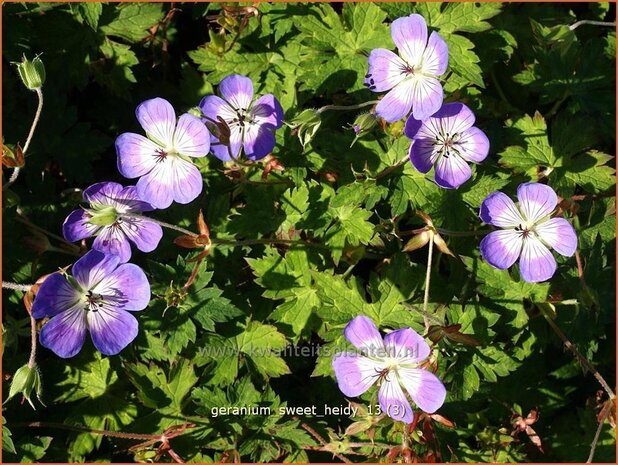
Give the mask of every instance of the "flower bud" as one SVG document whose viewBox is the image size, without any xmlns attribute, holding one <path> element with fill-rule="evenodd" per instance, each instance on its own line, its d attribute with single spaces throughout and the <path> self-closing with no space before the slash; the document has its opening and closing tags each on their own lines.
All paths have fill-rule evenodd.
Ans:
<svg viewBox="0 0 618 465">
<path fill-rule="evenodd" d="M 10 147 L 3 144 L 2 147 L 2 164 L 7 167 L 11 168 L 20 167 L 20 168 L 24 166 L 25 162 L 21 146 L 20 147 L 19 142 L 13 150 Z"/>
<path fill-rule="evenodd" d="M 10 388 L 8 397 L 5 402 L 6 402 L 15 396 L 21 393 L 31 406 L 35 409 L 31 396 L 34 391 L 39 402 L 44 405 L 41 400 L 42 390 L 42 384 L 40 371 L 36 365 L 32 368 L 27 365 L 24 365 L 15 372 Z"/>
<path fill-rule="evenodd" d="M 35 231 L 32 231 L 32 235 L 23 237 L 23 243 L 29 248 L 39 255 L 49 250 L 51 245 L 48 239 L 45 235 Z"/>
<path fill-rule="evenodd" d="M 350 146 L 351 148 L 358 139 L 359 138 L 370 132 L 373 128 L 377 126 L 378 120 L 377 116 L 373 113 L 363 113 L 358 116 L 355 120 L 351 127 L 355 134 L 355 138 Z"/>
<path fill-rule="evenodd" d="M 320 115 L 316 109 L 305 109 L 293 119 L 288 125 L 298 137 L 303 149 L 305 149 L 315 135 L 321 124 L 321 119 Z"/>
<path fill-rule="evenodd" d="M 45 80 L 46 75 L 44 66 L 42 60 L 37 56 L 31 61 L 27 59 L 24 54 L 22 58 L 22 62 L 17 64 L 18 72 L 22 81 L 27 88 L 31 90 L 36 90 L 41 88 Z"/>
</svg>

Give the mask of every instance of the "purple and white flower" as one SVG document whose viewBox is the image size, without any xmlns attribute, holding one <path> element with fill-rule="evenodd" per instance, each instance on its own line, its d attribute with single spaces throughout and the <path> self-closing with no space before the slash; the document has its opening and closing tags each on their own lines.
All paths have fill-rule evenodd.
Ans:
<svg viewBox="0 0 618 465">
<path fill-rule="evenodd" d="M 89 208 L 74 210 L 65 220 L 63 226 L 63 234 L 66 240 L 74 242 L 96 235 L 92 248 L 101 252 L 116 255 L 120 258 L 121 263 L 127 262 L 131 257 L 130 241 L 140 250 L 144 252 L 150 252 L 156 249 L 162 237 L 163 231 L 159 224 L 144 218 L 137 218 L 131 215 L 153 210 L 151 205 L 139 199 L 135 186 L 124 187 L 117 183 L 111 182 L 101 182 L 88 187 L 83 194 L 84 200 L 89 203 Z"/>
<path fill-rule="evenodd" d="M 194 157 L 202 157 L 207 155 L 210 149 L 210 133 L 200 119 L 188 113 L 181 115 L 177 122 L 175 111 L 169 102 L 159 97 L 142 102 L 136 109 L 136 117 L 148 137 L 133 133 L 123 133 L 116 140 L 115 144 L 118 157 L 118 168 L 121 174 L 128 178 L 140 178 L 136 184 L 137 194 L 143 200 L 160 209 L 169 207 L 173 201 L 183 204 L 193 201 L 202 192 L 203 182 L 199 171 L 190 159 Z"/>
<path fill-rule="evenodd" d="M 480 163 L 487 157 L 489 150 L 489 140 L 481 130 L 473 126 L 475 119 L 473 112 L 465 105 L 461 103 L 446 103 L 434 114 L 421 122 L 413 116 L 408 117 L 404 131 L 407 137 L 413 140 L 409 152 L 410 159 L 415 168 L 422 173 L 430 172 L 431 166 L 435 166 L 435 180 L 438 185 L 444 188 L 457 188 L 470 178 L 472 173 L 468 162 Z"/>
<path fill-rule="evenodd" d="M 134 264 L 120 264 L 119 257 L 91 250 L 78 260 L 72 267 L 72 276 L 59 272 L 49 275 L 40 287 L 32 307 L 32 316 L 38 319 L 46 317 L 51 318 L 43 327 L 40 334 L 40 345 L 50 349 L 62 358 L 73 357 L 82 349 L 88 329 L 96 348 L 104 355 L 115 355 L 127 346 L 138 335 L 138 322 L 130 312 L 142 310 L 147 307 L 150 300 L 150 285 L 143 270 Z"/>
<path fill-rule="evenodd" d="M 391 25 L 391 36 L 399 52 L 399 56 L 389 50 L 379 48 L 371 51 L 368 61 L 369 67 L 364 83 L 371 91 L 378 92 L 390 91 L 380 101 L 376 108 L 376 114 L 389 122 L 395 122 L 407 115 L 412 110 L 415 119 L 422 120 L 430 116 L 440 108 L 443 100 L 443 88 L 437 77 L 445 73 L 448 63 L 448 49 L 446 43 L 436 32 L 432 32 L 428 39 L 427 25 L 423 17 L 416 13 L 409 16 L 396 19 Z"/>
<path fill-rule="evenodd" d="M 211 148 L 214 155 L 222 161 L 229 161 L 240 157 L 241 147 L 245 156 L 252 160 L 258 160 L 271 153 L 275 146 L 275 140 L 274 131 L 283 125 L 283 110 L 277 99 L 271 94 L 266 94 L 254 101 L 254 92 L 252 80 L 242 75 L 230 75 L 222 80 L 219 85 L 220 96 L 205 96 L 200 103 L 200 107 L 206 121 L 215 125 L 221 117 L 229 128 L 229 145 L 219 140 L 215 135 L 211 135 Z"/>
<path fill-rule="evenodd" d="M 577 247 L 577 238 L 573 226 L 564 218 L 550 217 L 557 205 L 557 195 L 551 187 L 538 183 L 524 183 L 517 188 L 518 205 L 502 192 L 495 192 L 487 196 L 480 207 L 480 218 L 486 223 L 503 229 L 489 233 L 481 242 L 480 248 L 483 258 L 491 265 L 499 269 L 508 269 L 519 259 L 520 276 L 527 282 L 540 282 L 550 279 L 555 273 L 557 264 L 549 248 L 553 249 L 563 256 L 573 256 Z"/>
<path fill-rule="evenodd" d="M 376 382 L 380 385 L 378 397 L 381 410 L 393 419 L 410 424 L 413 419 L 413 412 L 409 401 L 404 392 L 403 387 L 418 407 L 425 412 L 432 413 L 439 409 L 445 400 L 446 390 L 443 384 L 433 373 L 418 367 L 430 354 L 430 348 L 423 338 L 411 328 L 396 330 L 382 337 L 372 320 L 364 316 L 357 316 L 347 325 L 344 331 L 345 337 L 363 353 L 344 353 L 334 356 L 332 363 L 340 390 L 347 396 L 356 397 L 364 393 Z"/>
</svg>

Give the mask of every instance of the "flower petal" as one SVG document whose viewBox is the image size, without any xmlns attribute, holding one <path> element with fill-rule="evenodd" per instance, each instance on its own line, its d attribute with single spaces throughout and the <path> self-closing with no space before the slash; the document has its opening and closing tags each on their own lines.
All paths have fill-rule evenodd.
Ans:
<svg viewBox="0 0 618 465">
<path fill-rule="evenodd" d="M 402 421 L 407 424 L 412 423 L 414 416 L 411 406 L 402 389 L 394 373 L 390 373 L 381 386 L 378 395 L 379 402 L 382 412 L 397 421 Z"/>
<path fill-rule="evenodd" d="M 81 307 L 74 307 L 73 309 L 60 313 L 55 316 L 44 325 L 41 331 L 39 339 L 41 345 L 53 351 L 57 355 L 62 358 L 67 358 L 72 357 L 80 351 L 84 343 L 86 332 L 86 311 Z"/>
<path fill-rule="evenodd" d="M 128 312 L 104 306 L 95 312 L 91 311 L 87 312 L 88 324 L 92 340 L 96 348 L 104 355 L 113 355 L 117 354 L 136 338 L 138 331 L 138 323 L 135 317 Z"/>
<path fill-rule="evenodd" d="M 438 154 L 434 149 L 434 140 L 428 139 L 417 139 L 412 142 L 409 151 L 409 158 L 415 168 L 422 173 L 426 173 L 430 171 L 438 156 Z"/>
<path fill-rule="evenodd" d="M 364 81 L 364 85 L 374 92 L 381 92 L 389 90 L 398 84 L 402 82 L 406 75 L 405 71 L 408 66 L 399 56 L 388 50 L 379 48 L 371 51 L 368 60 L 368 71 Z"/>
<path fill-rule="evenodd" d="M 254 104 L 251 111 L 251 114 L 255 122 L 262 124 L 268 124 L 270 129 L 280 128 L 283 124 L 284 112 L 278 100 L 271 94 L 266 94 L 259 98 Z"/>
<path fill-rule="evenodd" d="M 138 134 L 130 133 L 123 133 L 116 139 L 115 144 L 117 155 L 117 165 L 118 169 L 123 176 L 127 178 L 135 178 L 144 175 L 152 170 L 156 165 L 158 153 L 162 148 L 143 136 Z"/>
<path fill-rule="evenodd" d="M 170 206 L 173 200 L 172 180 L 168 172 L 169 161 L 165 160 L 154 167 L 152 171 L 139 179 L 136 185 L 136 189 L 139 197 L 150 204 L 154 207 L 160 209 L 164 209 Z"/>
<path fill-rule="evenodd" d="M 73 287 L 63 275 L 59 273 L 53 273 L 46 278 L 39 288 L 34 301 L 31 311 L 33 318 L 38 319 L 56 315 L 69 309 L 76 305 L 81 299 L 81 295 L 79 291 Z"/>
<path fill-rule="evenodd" d="M 349 322 L 344 331 L 345 338 L 357 348 L 363 351 L 366 355 L 373 356 L 380 356 L 385 354 L 384 344 L 381 336 L 376 326 L 370 318 L 363 316 L 357 316 Z"/>
<path fill-rule="evenodd" d="M 339 388 L 344 395 L 351 397 L 355 397 L 359 396 L 365 392 L 377 381 L 380 372 L 384 367 L 383 365 L 359 354 L 344 353 L 335 355 L 332 361 L 332 365 L 335 373 Z"/>
<path fill-rule="evenodd" d="M 433 413 L 439 409 L 443 404 L 446 396 L 446 389 L 442 382 L 432 373 L 424 369 L 408 368 L 400 368 L 398 371 L 400 381 L 404 386 L 412 399 L 421 410 L 428 413 Z"/>
<path fill-rule="evenodd" d="M 413 83 L 412 79 L 407 79 L 398 84 L 389 91 L 378 103 L 375 110 L 376 115 L 384 119 L 388 122 L 396 122 L 408 114 L 412 107 L 413 87 Z"/>
<path fill-rule="evenodd" d="M 113 304 L 115 308 L 126 310 L 136 311 L 143 310 L 148 305 L 151 296 L 149 283 L 143 270 L 135 264 L 127 263 L 119 266 L 116 270 L 99 282 L 96 286 L 92 288 L 92 291 L 103 296 Z"/>
<path fill-rule="evenodd" d="M 252 124 L 245 126 L 245 131 L 243 147 L 245 156 L 252 160 L 259 160 L 272 152 L 276 144 L 275 136 L 272 131 L 268 129 L 268 125 L 262 125 Z"/>
<path fill-rule="evenodd" d="M 224 100 L 225 100 L 235 109 L 243 111 L 250 108 L 253 97 L 253 84 L 250 78 L 240 75 L 230 75 L 222 80 L 219 85 L 219 91 Z"/>
<path fill-rule="evenodd" d="M 434 31 L 430 36 L 426 47 L 422 56 L 421 68 L 424 73 L 436 76 L 440 76 L 446 71 L 448 64 L 448 47 L 446 43 L 438 33 Z"/>
<path fill-rule="evenodd" d="M 392 22 L 391 27 L 391 36 L 400 54 L 408 64 L 418 68 L 421 63 L 427 43 L 427 38 L 428 32 L 425 20 L 420 14 L 412 14 L 411 16 L 399 18 Z"/>
<path fill-rule="evenodd" d="M 526 183 L 520 185 L 517 190 L 517 195 L 519 202 L 519 208 L 526 219 L 530 222 L 535 223 L 542 218 L 551 214 L 557 205 L 557 196 L 553 189 L 546 185 L 538 183 Z"/>
<path fill-rule="evenodd" d="M 177 152 L 183 155 L 194 157 L 202 157 L 207 155 L 210 149 L 210 134 L 204 123 L 198 118 L 187 113 L 180 116 L 174 135 L 174 140 L 173 145 Z"/>
<path fill-rule="evenodd" d="M 137 107 L 136 112 L 137 119 L 149 138 L 164 148 L 171 148 L 173 145 L 173 138 L 176 125 L 176 115 L 172 106 L 167 100 L 160 98 L 155 98 L 144 101 Z"/>
<path fill-rule="evenodd" d="M 156 249 L 163 235 L 162 227 L 158 224 L 145 219 L 133 218 L 123 218 L 120 227 L 127 238 L 135 244 L 137 248 L 143 252 L 151 252 Z"/>
<path fill-rule="evenodd" d="M 79 210 L 75 210 L 68 215 L 63 224 L 63 235 L 66 240 L 70 242 L 74 242 L 96 235 L 100 228 L 100 226 L 89 223 L 90 217 L 92 216 L 80 208 Z"/>
<path fill-rule="evenodd" d="M 158 165 L 153 171 L 139 180 L 136 187 L 139 196 L 157 208 L 161 209 L 169 207 L 173 201 L 183 204 L 187 204 L 197 198 L 202 191 L 203 181 L 198 169 L 190 162 L 179 157 L 168 157 L 166 160 Z"/>
<path fill-rule="evenodd" d="M 483 257 L 489 264 L 499 269 L 506 269 L 513 265 L 520 255 L 522 249 L 523 241 L 519 233 L 513 230 L 498 230 L 490 233 L 484 237 L 480 244 L 480 250 Z"/>
<path fill-rule="evenodd" d="M 475 116 L 471 109 L 462 103 L 455 102 L 444 103 L 439 110 L 426 120 L 425 124 L 431 128 L 431 133 L 437 135 L 447 133 L 451 135 L 461 133 L 472 127 L 475 121 Z"/>
<path fill-rule="evenodd" d="M 91 204 L 96 203 L 104 205 L 113 205 L 116 198 L 118 198 L 123 188 L 121 184 L 114 182 L 100 182 L 92 185 L 85 189 L 83 193 L 83 197 L 85 201 Z"/>
<path fill-rule="evenodd" d="M 72 267 L 72 273 L 74 277 L 84 290 L 90 290 L 105 277 L 109 275 L 118 267 L 120 260 L 118 256 L 109 254 L 105 254 L 96 250 L 91 250 L 75 262 Z"/>
<path fill-rule="evenodd" d="M 486 197 L 481 206 L 480 211 L 480 218 L 485 223 L 504 228 L 507 227 L 516 227 L 525 222 L 518 209 L 510 198 L 502 192 L 493 192 Z"/>
<path fill-rule="evenodd" d="M 415 118 L 419 120 L 424 120 L 432 115 L 439 110 L 443 102 L 443 91 L 441 83 L 436 78 L 420 75 L 415 75 L 410 81 L 412 86 L 411 88 L 412 112 Z"/>
<path fill-rule="evenodd" d="M 565 218 L 553 218 L 545 222 L 538 224 L 534 229 L 542 241 L 546 243 L 563 256 L 572 256 L 575 252 L 577 248 L 577 237 L 573 227 Z"/>
<path fill-rule="evenodd" d="M 459 187 L 471 177 L 472 173 L 470 168 L 466 161 L 454 152 L 451 152 L 448 158 L 443 155 L 437 158 L 435 166 L 435 179 L 437 184 L 444 188 L 451 189 Z"/>
<path fill-rule="evenodd" d="M 92 247 L 95 250 L 108 254 L 117 255 L 122 263 L 129 261 L 131 257 L 131 248 L 128 240 L 121 228 L 115 225 L 111 225 L 103 228 L 94 240 Z"/>
<path fill-rule="evenodd" d="M 206 120 L 212 123 L 218 121 L 219 116 L 229 123 L 235 118 L 238 117 L 236 111 L 223 99 L 217 96 L 211 95 L 212 96 L 207 96 L 202 99 L 199 106 Z"/>
<path fill-rule="evenodd" d="M 384 338 L 384 342 L 387 352 L 391 357 L 399 359 L 403 363 L 417 363 L 426 359 L 429 355 L 431 351 L 424 338 L 411 328 L 406 328 L 390 332 Z"/>
<path fill-rule="evenodd" d="M 479 129 L 475 127 L 472 127 L 460 133 L 460 139 L 457 145 L 457 149 L 459 150 L 461 157 L 468 161 L 479 163 L 483 161 L 487 156 L 489 152 L 489 141 L 486 135 Z"/>
<path fill-rule="evenodd" d="M 202 191 L 203 185 L 203 180 L 197 167 L 190 162 L 179 158 L 174 160 L 173 169 L 171 173 L 172 186 L 173 190 L 173 200 L 181 204 L 185 204 L 189 203 L 198 197 Z"/>
<path fill-rule="evenodd" d="M 521 276 L 527 282 L 539 282 L 548 280 L 554 275 L 557 265 L 555 260 L 549 249 L 534 237 L 530 236 L 523 241 L 523 246 L 519 263 Z"/>
</svg>

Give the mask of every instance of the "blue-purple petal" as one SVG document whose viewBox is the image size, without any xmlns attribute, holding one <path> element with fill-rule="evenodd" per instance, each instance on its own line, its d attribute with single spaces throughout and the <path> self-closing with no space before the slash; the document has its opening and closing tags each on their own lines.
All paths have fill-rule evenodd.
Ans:
<svg viewBox="0 0 618 465">
<path fill-rule="evenodd" d="M 414 416 L 411 406 L 402 389 L 397 378 L 397 374 L 389 373 L 380 388 L 378 394 L 379 403 L 383 413 L 397 421 L 401 421 L 407 424 L 412 423 Z"/>
<path fill-rule="evenodd" d="M 230 75 L 222 80 L 219 85 L 219 91 L 224 100 L 226 100 L 234 109 L 247 110 L 250 108 L 253 97 L 253 83 L 248 77 L 240 75 Z"/>
<path fill-rule="evenodd" d="M 339 388 L 344 395 L 351 397 L 355 397 L 359 396 L 365 392 L 378 380 L 380 371 L 384 368 L 383 364 L 372 360 L 359 354 L 347 353 L 335 355 L 332 361 L 332 365 L 335 373 Z"/>
<path fill-rule="evenodd" d="M 92 248 L 97 251 L 112 255 L 116 255 L 122 263 L 129 261 L 132 255 L 130 245 L 128 239 L 119 227 L 113 225 L 103 227 L 93 242 Z"/>
<path fill-rule="evenodd" d="M 570 257 L 574 254 L 577 248 L 577 237 L 573 227 L 565 218 L 552 218 L 545 222 L 539 224 L 534 228 L 541 240 L 550 246 L 559 253 L 564 256 Z"/>
<path fill-rule="evenodd" d="M 385 352 L 383 340 L 376 326 L 370 318 L 363 316 L 358 316 L 351 320 L 344 330 L 344 334 L 347 340 L 357 348 L 364 351 L 367 355 L 375 357 L 378 356 L 384 356 Z"/>
<path fill-rule="evenodd" d="M 130 343 L 134 340 L 138 333 L 138 323 L 136 319 L 133 315 L 126 311 L 113 308 L 104 307 L 96 312 L 87 312 L 88 325 L 93 343 L 100 352 L 105 355 L 116 355 Z"/>
<path fill-rule="evenodd" d="M 89 223 L 91 216 L 85 210 L 79 209 L 80 210 L 75 210 L 68 215 L 63 224 L 63 235 L 66 240 L 70 242 L 75 242 L 96 235 L 100 228 L 100 226 Z"/>
<path fill-rule="evenodd" d="M 521 276 L 527 282 L 541 282 L 550 279 L 555 273 L 557 265 L 555 260 L 550 250 L 537 239 L 531 236 L 523 241 L 523 246 L 519 263 Z"/>
<path fill-rule="evenodd" d="M 404 386 L 412 399 L 421 410 L 428 413 L 433 413 L 439 409 L 443 404 L 446 397 L 446 389 L 441 381 L 432 373 L 424 369 L 412 368 L 400 368 L 398 372 L 400 381 Z"/>
<path fill-rule="evenodd" d="M 498 230 L 490 233 L 482 239 L 480 246 L 481 256 L 491 265 L 499 269 L 505 269 L 511 267 L 517 260 L 522 252 L 523 240 L 519 234 L 513 230 Z"/>
<path fill-rule="evenodd" d="M 81 349 L 84 343 L 86 332 L 86 311 L 81 307 L 76 307 L 72 309 L 58 314 L 49 320 L 42 328 L 39 339 L 42 346 L 51 350 L 62 358 L 69 358 L 75 356 Z"/>
<path fill-rule="evenodd" d="M 34 318 L 38 319 L 52 316 L 65 311 L 71 308 L 79 302 L 81 298 L 81 293 L 69 283 L 65 276 L 57 272 L 48 276 L 38 289 L 31 311 Z"/>
<path fill-rule="evenodd" d="M 110 301 L 115 308 L 132 311 L 139 311 L 144 309 L 148 305 L 151 295 L 149 282 L 143 270 L 136 265 L 129 263 L 121 265 L 114 271 L 99 282 L 92 290 L 98 294 L 111 297 Z"/>
<path fill-rule="evenodd" d="M 118 267 L 120 260 L 118 256 L 114 255 L 106 254 L 96 250 L 91 250 L 75 262 L 72 267 L 72 275 L 84 290 L 89 290 L 102 280 L 105 277 L 109 275 Z"/>
</svg>

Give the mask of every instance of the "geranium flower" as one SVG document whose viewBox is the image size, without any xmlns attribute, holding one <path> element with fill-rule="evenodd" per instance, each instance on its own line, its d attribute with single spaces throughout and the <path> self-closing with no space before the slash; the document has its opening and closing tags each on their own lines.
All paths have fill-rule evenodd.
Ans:
<svg viewBox="0 0 618 465">
<path fill-rule="evenodd" d="M 111 182 L 101 182 L 88 187 L 83 193 L 84 200 L 89 203 L 89 208 L 74 210 L 65 220 L 63 226 L 63 234 L 66 240 L 74 242 L 96 235 L 92 248 L 105 253 L 117 255 L 121 262 L 127 262 L 131 257 L 130 240 L 140 251 L 149 252 L 155 250 L 163 234 L 161 226 L 155 222 L 145 219 L 132 217 L 131 215 L 153 210 L 151 205 L 139 199 L 135 186 L 124 187 L 117 183 Z"/>
<path fill-rule="evenodd" d="M 427 40 L 427 26 L 423 17 L 417 14 L 397 19 L 391 24 L 391 36 L 399 52 L 400 56 L 386 49 L 373 49 L 368 58 L 369 67 L 364 83 L 369 89 L 375 92 L 389 91 L 380 101 L 376 108 L 376 114 L 389 122 L 394 122 L 404 117 L 412 110 L 414 117 L 419 120 L 429 117 L 439 109 L 443 100 L 443 91 L 441 83 L 436 78 L 445 72 L 448 64 L 448 49 L 446 43 L 436 32 L 432 32 Z"/>
<path fill-rule="evenodd" d="M 473 126 L 475 119 L 473 112 L 465 105 L 461 103 L 446 103 L 434 114 L 422 122 L 412 116 L 408 117 L 404 131 L 407 137 L 413 140 L 409 152 L 410 159 L 415 168 L 422 173 L 426 173 L 435 165 L 435 180 L 438 185 L 444 188 L 457 188 L 471 177 L 471 170 L 467 162 L 481 163 L 487 156 L 489 151 L 489 140 L 481 130 Z"/>
<path fill-rule="evenodd" d="M 118 157 L 118 168 L 121 174 L 128 178 L 140 177 L 136 187 L 139 198 L 160 209 L 169 207 L 173 201 L 183 204 L 187 204 L 196 198 L 202 191 L 203 182 L 199 171 L 191 161 L 191 157 L 202 157 L 208 154 L 210 147 L 210 135 L 208 130 L 198 117 L 184 113 L 177 121 L 175 111 L 169 102 L 159 97 L 142 102 L 136 109 L 136 117 L 149 138 L 133 133 L 123 133 L 116 140 L 115 144 Z"/>
<path fill-rule="evenodd" d="M 267 94 L 253 101 L 254 91 L 252 82 L 249 78 L 239 75 L 230 75 L 222 80 L 219 85 L 219 91 L 222 97 L 214 96 L 205 96 L 200 103 L 200 107 L 207 123 L 216 124 L 221 117 L 229 128 L 229 148 L 228 141 L 220 141 L 215 135 L 211 135 L 211 148 L 214 155 L 222 161 L 229 161 L 240 157 L 241 146 L 245 156 L 252 160 L 258 160 L 271 153 L 275 146 L 274 131 L 283 125 L 283 110 L 277 99 L 271 94 Z"/>
<path fill-rule="evenodd" d="M 502 192 L 495 192 L 487 196 L 480 207 L 480 218 L 485 222 L 504 229 L 489 233 L 481 242 L 480 248 L 483 258 L 491 265 L 499 269 L 509 268 L 519 259 L 520 274 L 526 282 L 539 282 L 547 280 L 553 276 L 557 267 L 556 262 L 548 247 L 552 248 L 564 256 L 573 256 L 577 247 L 577 237 L 571 224 L 563 218 L 549 218 L 557 204 L 557 195 L 550 186 L 537 183 L 524 183 L 517 188 L 518 206 Z"/>
<path fill-rule="evenodd" d="M 119 264 L 119 256 L 107 255 L 92 249 L 72 265 L 72 276 L 57 272 L 48 276 L 39 288 L 31 310 L 33 318 L 51 317 L 43 327 L 40 334 L 40 345 L 50 349 L 62 358 L 69 358 L 75 355 L 82 349 L 88 329 L 96 348 L 104 355 L 113 355 L 118 353 L 136 337 L 138 332 L 138 322 L 130 312 L 145 309 L 150 299 L 150 286 L 143 270 L 134 264 Z"/>
<path fill-rule="evenodd" d="M 402 386 L 421 410 L 432 413 L 441 407 L 445 399 L 446 389 L 440 380 L 432 373 L 419 367 L 420 363 L 430 355 L 430 348 L 422 337 L 410 328 L 393 331 L 382 338 L 377 328 L 370 318 L 358 315 L 344 329 L 345 338 L 364 353 L 344 353 L 334 356 L 332 363 L 340 390 L 347 396 L 356 397 L 364 393 L 376 382 L 380 384 L 378 395 L 379 403 L 382 411 L 392 418 L 410 424 L 413 419 L 413 412 Z"/>
</svg>

